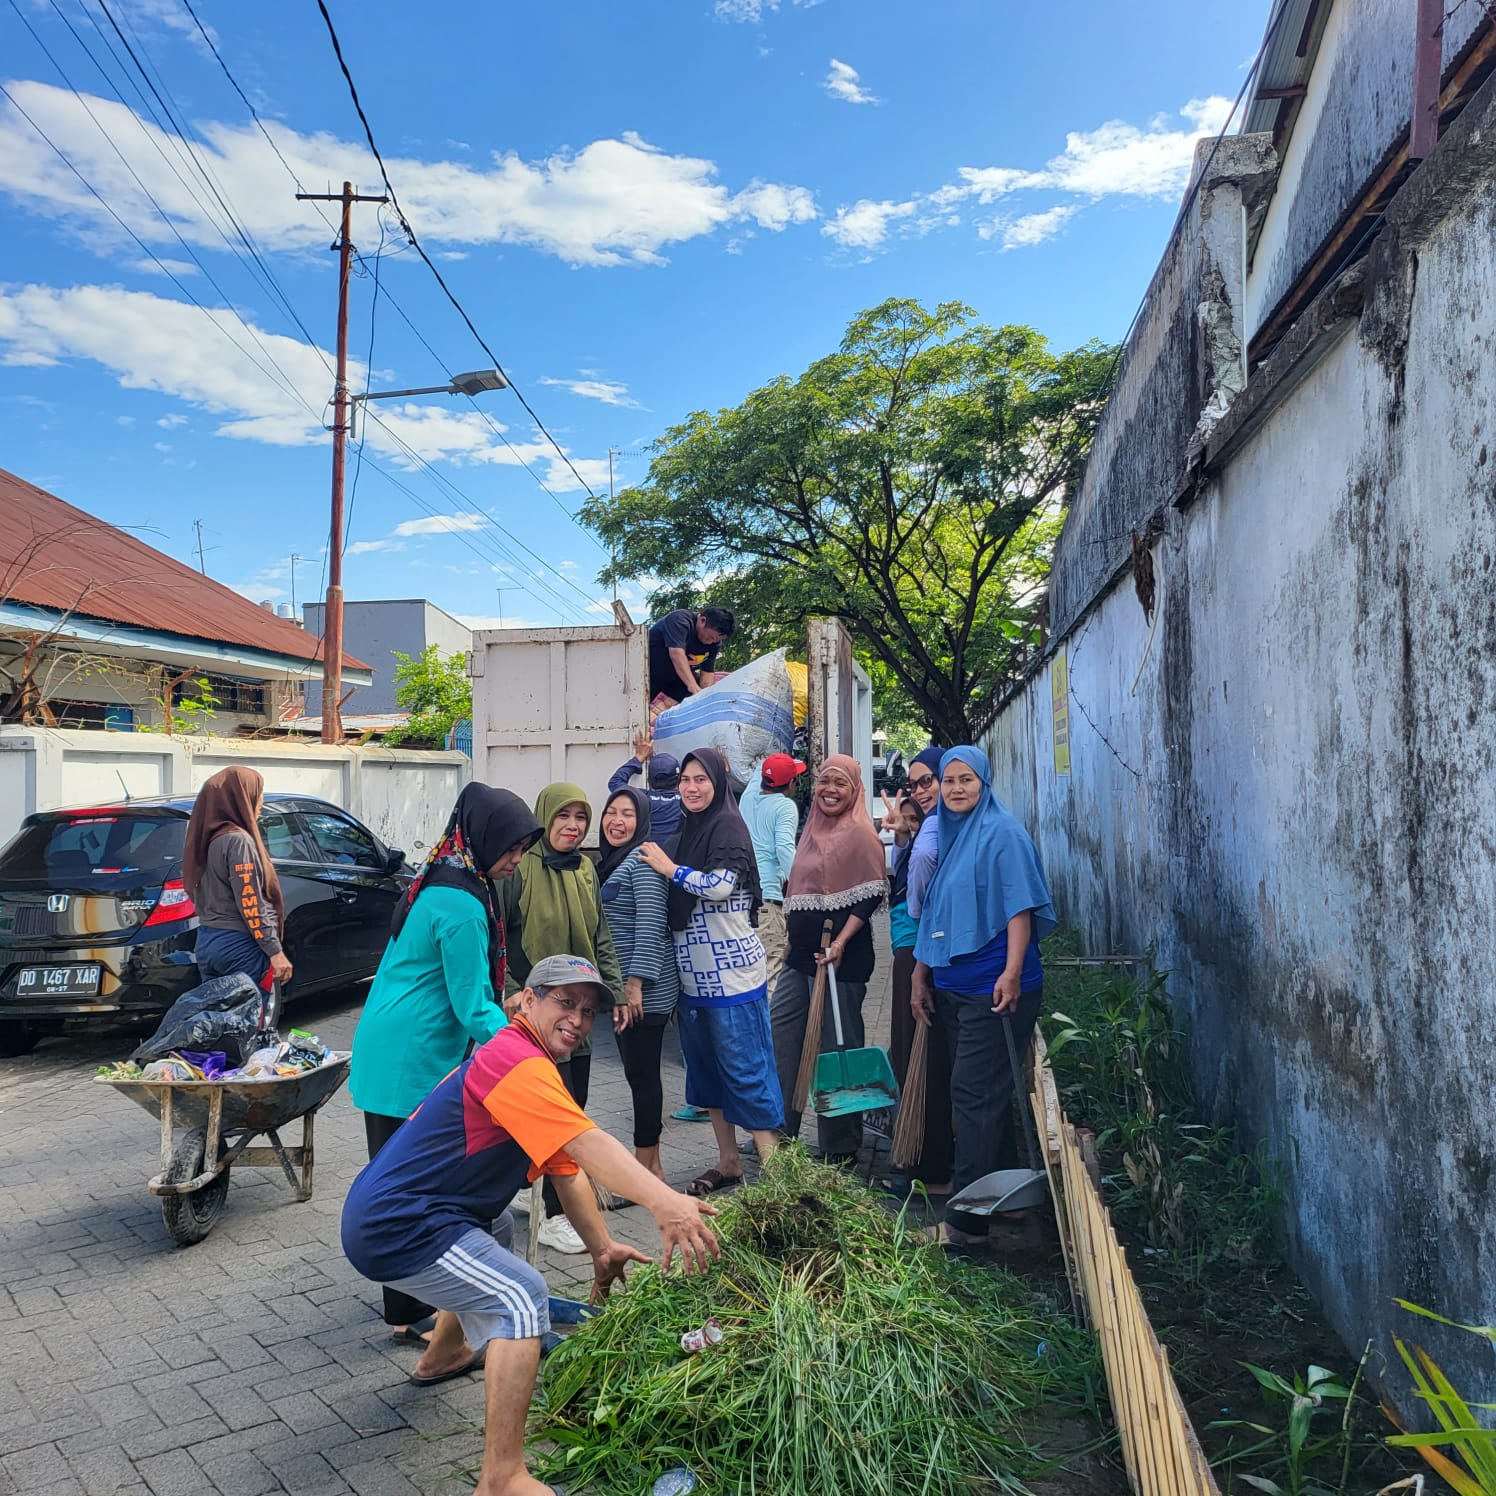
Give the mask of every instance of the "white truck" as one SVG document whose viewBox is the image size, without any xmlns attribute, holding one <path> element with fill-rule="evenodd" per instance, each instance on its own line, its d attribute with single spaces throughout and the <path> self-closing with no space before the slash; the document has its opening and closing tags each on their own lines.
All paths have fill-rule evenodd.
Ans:
<svg viewBox="0 0 1496 1496">
<path fill-rule="evenodd" d="M 475 632 L 468 666 L 473 682 L 473 777 L 514 791 L 533 804 L 544 785 L 561 780 L 583 786 L 599 810 L 611 774 L 632 756 L 634 740 L 649 724 L 647 626 L 633 622 L 622 605 L 616 605 L 616 622 L 607 626 L 510 629 Z M 847 753 L 860 763 L 872 808 L 872 691 L 869 676 L 853 659 L 850 637 L 837 619 L 813 619 L 807 627 L 808 729 L 813 767 L 831 753 Z M 596 846 L 597 825 L 594 819 L 587 845 Z"/>
</svg>

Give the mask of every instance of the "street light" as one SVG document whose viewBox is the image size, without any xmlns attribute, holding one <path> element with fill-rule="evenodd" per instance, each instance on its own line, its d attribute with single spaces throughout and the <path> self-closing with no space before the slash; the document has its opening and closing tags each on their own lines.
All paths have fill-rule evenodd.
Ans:
<svg viewBox="0 0 1496 1496">
<path fill-rule="evenodd" d="M 343 616 L 342 557 L 344 441 L 352 428 L 359 405 L 367 400 L 402 398 L 431 394 L 471 396 L 508 387 L 508 381 L 499 369 L 469 371 L 452 377 L 448 385 L 380 392 L 350 393 L 346 386 L 346 287 L 348 271 L 348 250 L 344 247 L 339 325 L 338 378 L 335 393 L 332 517 L 329 556 L 329 580 L 323 630 L 322 742 L 341 743 L 342 653 Z M 347 245 L 347 209 L 345 205 L 343 244 Z M 345 197 L 353 190 L 345 183 Z"/>
</svg>

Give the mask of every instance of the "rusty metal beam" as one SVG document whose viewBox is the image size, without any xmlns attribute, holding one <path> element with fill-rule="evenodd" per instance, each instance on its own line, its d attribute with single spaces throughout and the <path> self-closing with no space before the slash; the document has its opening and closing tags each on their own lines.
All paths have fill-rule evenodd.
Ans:
<svg viewBox="0 0 1496 1496">
<path fill-rule="evenodd" d="M 1439 100 L 1444 19 L 1444 0 L 1417 0 L 1412 108 L 1408 157 L 1410 161 L 1422 161 L 1431 153 L 1438 139 L 1440 104 Z"/>
</svg>

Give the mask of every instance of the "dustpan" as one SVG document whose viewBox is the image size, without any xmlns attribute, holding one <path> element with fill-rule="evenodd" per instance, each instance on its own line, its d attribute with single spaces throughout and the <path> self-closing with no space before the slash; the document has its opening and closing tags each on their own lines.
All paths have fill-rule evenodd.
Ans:
<svg viewBox="0 0 1496 1496">
<path fill-rule="evenodd" d="M 847 1049 L 845 1045 L 835 968 L 828 962 L 824 968 L 829 982 L 837 1050 L 818 1055 L 811 1094 L 813 1109 L 821 1117 L 834 1117 L 891 1107 L 898 1099 L 898 1085 L 888 1055 L 883 1049 L 874 1047 Z"/>
</svg>

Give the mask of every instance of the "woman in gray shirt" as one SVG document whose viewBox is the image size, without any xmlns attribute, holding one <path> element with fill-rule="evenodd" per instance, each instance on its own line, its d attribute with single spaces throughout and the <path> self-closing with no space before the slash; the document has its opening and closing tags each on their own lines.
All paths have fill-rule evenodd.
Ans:
<svg viewBox="0 0 1496 1496">
<path fill-rule="evenodd" d="M 196 906 L 199 922 L 196 945 L 196 961 L 204 980 L 241 972 L 265 990 L 292 977 L 292 966 L 283 951 L 280 936 L 284 926 L 284 905 L 280 884 L 259 832 L 258 818 L 263 802 L 263 776 L 245 765 L 230 765 L 207 780 L 198 793 L 189 821 L 183 864 L 183 883 Z"/>
</svg>

